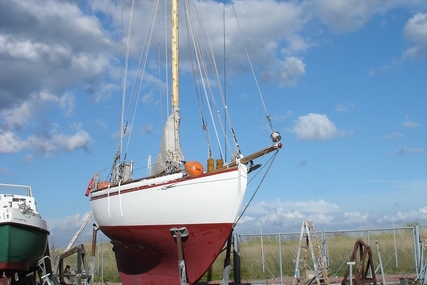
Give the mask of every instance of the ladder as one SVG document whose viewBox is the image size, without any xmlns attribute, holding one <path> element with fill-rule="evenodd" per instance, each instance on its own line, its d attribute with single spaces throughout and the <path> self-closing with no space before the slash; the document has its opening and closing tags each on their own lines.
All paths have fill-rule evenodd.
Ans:
<svg viewBox="0 0 427 285">
<path fill-rule="evenodd" d="M 318 241 L 313 221 L 304 221 L 302 224 L 295 270 L 294 275 L 293 285 L 308 285 L 315 281 L 319 285 L 323 284 L 330 285 L 327 271 L 324 260 L 322 256 L 322 251 Z M 309 275 L 307 279 L 308 255 L 310 251 L 312 261 L 313 263 L 314 275 Z M 300 274 L 300 262 L 302 262 L 302 274 Z"/>
</svg>

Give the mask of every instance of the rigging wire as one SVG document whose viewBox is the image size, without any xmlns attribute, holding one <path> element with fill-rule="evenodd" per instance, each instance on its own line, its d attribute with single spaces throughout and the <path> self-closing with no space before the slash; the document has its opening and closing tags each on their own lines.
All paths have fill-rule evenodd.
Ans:
<svg viewBox="0 0 427 285">
<path fill-rule="evenodd" d="M 141 70 L 140 74 L 141 73 L 137 92 L 136 93 L 137 95 L 135 100 L 133 116 L 131 121 L 133 126 L 136 115 L 139 100 L 140 96 L 147 64 L 148 60 L 149 49 L 151 44 L 152 36 L 154 29 L 156 17 L 156 12 L 158 8 L 159 0 L 157 0 L 153 5 L 152 10 L 149 29 L 147 30 L 144 42 L 145 44 L 142 49 L 140 55 L 138 66 L 138 70 Z M 126 151 L 128 150 L 131 136 L 130 132 L 127 146 Z M 129 107 L 133 104 L 129 101 Z M 133 87 L 135 88 L 136 81 Z M 131 93 L 134 94 L 134 89 Z"/>
<path fill-rule="evenodd" d="M 127 41 L 126 53 L 125 58 L 125 67 L 121 69 L 122 85 L 122 101 L 121 105 L 120 128 L 120 138 L 118 147 L 115 155 L 113 160 L 113 164 L 110 171 L 109 175 L 109 179 L 113 179 L 113 173 L 115 169 L 117 162 L 121 159 L 123 138 L 127 128 L 127 123 L 124 127 L 124 116 L 125 96 L 126 92 L 125 92 L 127 84 L 127 76 L 129 60 L 130 46 L 130 34 L 132 22 L 134 8 L 135 0 L 132 1 L 131 12 L 129 22 Z M 121 35 L 123 36 L 124 32 L 123 29 L 124 17 L 123 13 L 124 9 L 124 4 L 123 0 L 122 0 L 121 9 L 121 25 L 122 23 Z M 123 50 L 123 44 L 121 44 L 120 51 L 122 56 Z"/>
<path fill-rule="evenodd" d="M 262 104 L 263 105 L 267 120 L 268 120 L 272 133 L 274 133 L 275 132 L 273 127 L 272 124 L 270 116 L 268 113 L 264 100 L 262 93 L 260 89 L 258 81 L 256 77 L 254 69 L 247 48 L 243 35 L 237 15 L 233 3 L 231 3 L 231 4 L 236 21 L 242 40 L 245 51 L 252 73 Z"/>
<path fill-rule="evenodd" d="M 197 83 L 198 81 L 196 77 L 197 72 L 195 70 L 195 66 L 194 62 L 195 52 L 193 49 L 189 49 L 190 58 L 192 70 L 193 80 L 197 96 L 199 111 L 202 125 L 203 133 L 207 142 L 208 152 L 208 158 L 212 157 L 212 151 L 210 135 L 208 129 L 208 125 L 207 125 L 203 110 L 204 103 L 203 96 L 200 95 L 201 91 L 199 86 Z M 190 44 L 192 42 L 191 40 L 190 33 L 191 35 L 190 29 L 190 25 L 186 25 L 187 31 L 187 40 Z M 190 20 L 187 19 L 189 16 L 187 12 L 187 10 L 185 14 L 186 18 L 186 19 L 187 24 Z M 186 9 L 190 6 L 186 1 L 185 4 Z"/>
<path fill-rule="evenodd" d="M 254 198 L 261 186 L 261 185 L 266 177 L 279 151 L 279 149 L 277 149 L 275 153 L 271 156 L 269 160 L 270 162 L 267 168 L 267 169 L 261 179 L 256 189 L 252 195 L 250 199 L 234 224 L 233 227 L 237 225 L 237 224 L 244 214 Z"/>
<path fill-rule="evenodd" d="M 165 57 L 165 61 L 166 67 L 169 63 L 169 52 L 167 42 L 168 44 L 168 31 L 166 27 L 168 27 L 166 13 L 167 15 L 167 0 L 165 0 L 164 3 L 164 25 L 165 29 L 164 29 Z M 169 106 L 169 97 L 170 99 L 169 92 L 169 86 L 170 88 L 169 79 L 169 75 L 168 68 L 165 68 L 165 73 L 166 93 L 166 105 L 164 106 Z M 168 118 L 170 114 L 169 113 L 169 108 L 166 108 L 167 112 L 167 114 L 166 118 Z"/>
<path fill-rule="evenodd" d="M 156 16 L 155 12 L 158 8 L 159 0 L 156 0 L 153 4 L 151 15 L 149 23 L 149 27 L 146 32 L 144 42 L 143 40 L 144 45 L 142 46 L 139 59 L 138 64 L 136 71 L 136 75 L 139 76 L 139 81 L 135 80 L 133 84 L 128 103 L 126 117 L 126 121 L 128 118 L 128 113 L 132 105 L 134 108 L 133 113 L 131 121 L 131 126 L 133 126 L 135 120 L 137 109 L 142 87 L 142 83 L 144 78 L 146 67 L 148 59 L 149 49 L 151 42 Z M 127 143 L 124 156 L 124 161 L 126 158 L 129 147 L 132 135 L 132 129 L 131 129 L 128 136 Z M 129 27 L 128 37 L 130 38 L 131 28 L 132 22 L 132 15 L 131 17 Z M 124 130 L 123 135 L 127 133 L 126 129 L 128 125 L 128 121 L 126 123 L 126 127 Z M 131 16 L 133 13 L 134 6 L 132 7 Z M 124 78 L 127 80 L 127 71 Z M 130 43 L 130 39 L 129 41 L 128 48 L 129 50 Z M 129 53 L 127 56 L 127 60 L 128 62 Z M 123 92 L 127 91 L 125 87 Z M 123 94 L 123 99 L 125 96 Z M 124 109 L 122 112 L 124 113 Z"/>
<path fill-rule="evenodd" d="M 198 67 L 200 82 L 205 95 L 208 108 L 212 123 L 214 120 L 214 116 L 212 110 L 212 104 L 216 104 L 212 94 L 212 88 L 210 87 L 210 83 L 208 79 L 208 74 L 203 55 L 201 44 L 194 27 L 193 22 L 191 15 L 191 7 L 186 0 L 186 16 L 189 38 L 191 35 L 191 41 L 193 45 L 195 60 Z M 218 135 L 218 132 L 215 124 L 213 123 L 214 131 L 220 152 L 223 158 L 223 153 Z M 196 72 L 192 75 L 195 76 Z M 211 98 L 212 102 L 208 99 Z"/>
<path fill-rule="evenodd" d="M 227 80 L 226 73 L 226 22 L 225 7 L 225 2 L 224 0 L 223 7 L 223 72 L 224 92 L 224 100 L 226 104 L 227 102 L 227 87 L 226 82 L 227 84 L 226 78 Z M 227 145 L 226 141 L 227 135 L 227 129 L 225 129 L 224 132 L 224 142 L 225 154 L 224 161 L 227 161 Z M 227 116 L 224 114 L 224 125 L 227 125 Z M 226 107 L 224 107 L 224 112 L 225 114 L 226 108 Z"/>
<path fill-rule="evenodd" d="M 222 86 L 215 58 L 213 47 L 206 22 L 206 13 L 202 13 L 204 21 L 199 20 L 197 9 L 194 18 L 204 23 L 204 29 L 206 30 L 207 40 L 201 40 L 198 35 L 195 28 L 191 11 L 191 4 L 185 0 L 188 37 L 192 39 L 194 56 L 194 60 L 192 55 L 193 77 L 197 72 L 193 71 L 197 65 L 200 79 L 195 81 L 200 83 L 200 89 L 204 89 L 204 94 L 211 121 L 213 122 L 213 126 L 221 157 L 226 157 L 228 143 L 226 125 L 230 127 L 232 137 L 239 155 L 241 154 L 240 149 L 230 118 L 227 105 L 226 83 L 226 22 L 225 18 L 226 12 L 226 7 L 224 2 L 223 8 L 224 56 L 223 84 Z M 151 13 L 150 24 L 145 37 L 146 46 L 142 48 L 138 64 L 137 73 L 141 73 L 139 84 L 135 81 L 132 89 L 131 96 L 128 107 L 134 106 L 131 127 L 135 120 L 138 103 L 142 87 L 143 80 L 148 59 L 148 54 L 156 19 L 155 12 Z M 127 132 L 128 124 L 124 122 L 125 91 L 127 88 L 127 78 L 129 67 L 129 63 L 132 23 L 135 1 L 133 0 L 132 5 L 129 23 L 123 84 L 122 109 L 120 139 L 118 154 L 119 159 L 121 158 L 123 138 Z M 207 42 L 209 48 L 208 57 L 212 64 L 212 68 L 218 83 L 218 88 L 222 99 L 224 110 L 224 117 L 222 118 L 215 99 L 213 95 L 211 82 L 204 54 L 202 50 L 201 42 Z M 261 92 L 243 36 L 234 6 L 232 6 L 233 10 L 243 43 L 245 50 L 261 101 L 271 128 L 273 130 L 272 124 Z M 203 128 L 208 142 L 210 156 L 211 150 L 209 132 L 207 132 L 207 125 L 203 113 L 203 96 L 198 96 Z M 220 143 L 217 126 L 214 122 L 218 122 L 224 135 L 224 144 Z M 126 147 L 125 158 L 129 147 L 132 133 L 130 130 Z M 153 6 L 153 11 L 157 11 L 159 0 L 157 0 Z M 165 45 L 165 56 L 167 59 L 167 45 Z M 214 119 L 215 113 L 219 116 L 217 120 Z M 223 144 L 225 145 L 225 153 L 222 149 Z M 168 82 L 168 74 L 166 71 L 166 79 Z M 165 1 L 165 15 L 167 9 Z M 165 16 L 165 27 L 167 21 Z M 165 39 L 167 33 L 165 28 Z M 134 99 L 136 103 L 132 104 Z M 136 95 L 136 99 L 132 98 Z M 166 89 L 167 94 L 169 89 Z"/>
<path fill-rule="evenodd" d="M 157 44 L 157 56 L 158 56 L 157 60 L 158 64 L 157 68 L 158 74 L 157 73 L 158 79 L 159 96 L 160 104 L 160 118 L 162 118 L 162 105 L 163 107 L 162 100 L 162 93 L 161 76 L 161 46 L 160 37 Z M 157 12 L 159 15 L 158 20 L 158 24 L 159 28 L 158 31 L 159 33 L 157 34 L 160 34 L 160 19 L 161 21 L 160 12 L 161 14 L 160 8 Z"/>
<path fill-rule="evenodd" d="M 210 55 L 210 58 L 216 79 L 218 83 L 219 93 L 220 93 L 224 108 L 224 117 L 229 119 L 225 119 L 225 124 L 229 123 L 229 127 L 231 131 L 234 143 L 238 154 L 241 154 L 240 148 L 231 123 L 231 119 L 229 118 L 229 114 L 226 100 L 225 93 L 222 88 L 221 85 L 219 73 L 216 63 L 215 59 L 215 55 L 213 49 L 213 45 L 211 44 L 211 40 L 210 35 L 208 29 L 207 30 L 208 25 L 205 23 L 206 34 L 208 39 Z M 216 108 L 216 112 L 218 116 L 218 120 L 220 123 L 221 128 L 224 135 L 225 143 L 226 147 L 228 143 L 226 135 L 226 129 L 222 123 L 221 122 L 220 112 L 217 106 L 215 99 L 213 99 L 215 108 Z M 214 97 L 211 94 L 212 98 Z M 206 15 L 205 13 L 202 15 Z M 206 17 L 203 18 L 206 19 Z M 225 38 L 225 33 L 224 36 Z"/>
<path fill-rule="evenodd" d="M 198 67 L 200 79 L 202 86 L 205 91 L 204 93 L 208 103 L 208 108 L 211 120 L 213 123 L 215 136 L 220 150 L 221 157 L 224 157 L 224 153 L 222 150 L 217 128 L 216 127 L 213 111 L 214 110 L 218 117 L 218 121 L 221 128 L 223 134 L 226 134 L 224 126 L 222 122 L 221 113 L 218 107 L 215 99 L 212 92 L 212 89 L 206 65 L 201 46 L 201 42 L 196 33 L 194 27 L 192 23 L 192 17 L 187 17 L 190 18 L 189 25 L 191 25 L 191 32 L 193 40 L 193 44 L 195 48 L 196 52 L 196 60 Z M 207 29 L 208 26 L 204 20 L 204 25 L 200 25 L 205 27 L 209 53 L 210 57 L 209 58 L 212 65 L 213 71 L 218 84 L 219 93 L 220 93 L 224 108 L 224 112 L 228 120 L 229 126 L 231 130 L 233 129 L 229 116 L 228 109 L 224 99 L 224 93 L 221 87 L 222 85 L 219 78 L 219 74 L 215 59 L 212 42 Z M 240 155 L 239 146 L 234 136 L 233 135 L 234 142 L 237 150 Z M 196 17 L 201 24 L 202 22 L 196 12 L 197 16 Z M 225 145 L 229 144 L 225 135 Z M 206 13 L 202 13 L 204 19 L 206 19 Z M 231 134 L 234 134 L 233 130 Z"/>
<path fill-rule="evenodd" d="M 133 14 L 134 10 L 135 0 L 133 0 L 132 3 L 131 12 L 129 22 L 127 41 L 126 53 L 125 60 L 125 66 L 123 82 L 122 99 L 121 115 L 120 130 L 120 143 L 118 156 L 120 158 L 122 151 L 122 145 L 124 133 L 123 134 L 124 128 L 124 117 L 125 99 L 127 84 L 127 77 L 129 61 L 130 48 L 131 36 Z"/>
</svg>

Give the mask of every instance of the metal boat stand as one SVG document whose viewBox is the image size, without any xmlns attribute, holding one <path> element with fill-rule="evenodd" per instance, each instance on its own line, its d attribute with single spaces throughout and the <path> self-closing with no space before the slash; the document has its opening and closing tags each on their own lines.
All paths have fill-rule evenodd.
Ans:
<svg viewBox="0 0 427 285">
<path fill-rule="evenodd" d="M 222 280 L 221 284 L 225 285 L 228 284 L 229 284 L 229 279 L 231 263 L 230 260 L 231 249 L 232 239 L 232 233 L 231 233 L 228 239 L 226 249 L 226 255 L 224 261 L 223 277 Z"/>
<path fill-rule="evenodd" d="M 353 280 L 349 280 L 350 266 L 346 271 L 343 279 L 341 283 L 342 285 L 346 285 L 350 284 L 359 285 L 371 284 L 376 285 L 377 281 L 373 260 L 372 253 L 370 246 L 361 239 L 358 239 L 355 243 L 354 247 L 353 252 L 348 262 L 355 262 L 355 266 L 351 269 L 356 271 L 352 275 L 354 276 Z"/>
<path fill-rule="evenodd" d="M 92 276 L 89 269 L 88 265 L 86 261 L 86 252 L 83 245 L 81 244 L 61 254 L 58 257 L 55 264 L 55 268 L 52 275 L 52 280 L 59 280 L 59 284 L 79 284 L 77 285 L 87 284 L 92 282 Z M 64 268 L 64 259 L 71 256 L 75 254 L 77 255 L 77 266 L 76 270 L 75 270 L 67 264 Z"/>
<path fill-rule="evenodd" d="M 229 237 L 225 248 L 226 252 L 224 260 L 223 276 L 220 285 L 228 285 L 230 281 L 231 253 L 233 254 L 233 266 L 234 282 L 232 283 L 237 285 L 241 284 L 241 274 L 240 251 L 240 242 L 239 235 L 233 233 L 232 231 Z"/>
<path fill-rule="evenodd" d="M 86 218 L 81 227 L 73 237 L 63 253 L 57 256 L 53 270 L 50 266 L 46 267 L 46 275 L 42 276 L 43 281 L 43 285 L 66 285 L 71 284 L 84 285 L 93 284 L 94 276 L 95 255 L 97 231 L 100 230 L 95 223 L 93 226 L 92 245 L 90 260 L 90 264 L 87 263 L 86 258 L 86 251 L 83 244 L 78 245 L 73 247 L 74 242 L 75 242 L 88 223 L 92 216 L 91 212 Z M 67 265 L 64 266 L 65 259 L 70 257 L 76 255 L 77 267 L 75 271 L 71 266 Z"/>
<path fill-rule="evenodd" d="M 184 255 L 182 243 L 182 239 L 188 237 L 189 233 L 186 227 L 183 227 L 179 228 L 171 228 L 170 231 L 172 235 L 176 240 L 178 253 L 178 266 L 180 282 L 180 285 L 188 285 L 187 281 L 186 270 Z"/>
</svg>

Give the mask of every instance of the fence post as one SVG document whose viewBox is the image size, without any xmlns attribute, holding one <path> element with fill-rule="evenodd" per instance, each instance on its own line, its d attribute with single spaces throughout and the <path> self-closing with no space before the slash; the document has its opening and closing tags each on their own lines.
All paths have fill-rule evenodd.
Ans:
<svg viewBox="0 0 427 285">
<path fill-rule="evenodd" d="M 261 246 L 261 250 L 262 266 L 262 271 L 264 274 L 265 270 L 265 264 L 264 253 L 263 240 L 262 229 L 260 229 L 260 234 L 261 234 L 260 238 Z"/>
<path fill-rule="evenodd" d="M 395 224 L 393 220 L 393 228 L 394 244 L 395 259 L 396 269 L 398 266 L 398 260 L 397 251 L 396 236 Z"/>
<path fill-rule="evenodd" d="M 414 227 L 412 227 L 413 234 L 414 250 L 415 268 L 417 276 L 418 276 L 419 272 L 418 261 L 418 238 L 417 225 L 414 229 Z"/>
<path fill-rule="evenodd" d="M 325 263 L 326 268 L 328 268 L 330 264 L 329 265 L 329 260 L 328 255 L 329 257 L 328 251 L 328 247 L 326 235 L 325 231 L 322 231 L 322 257 Z"/>
<path fill-rule="evenodd" d="M 283 284 L 283 274 L 282 257 L 282 249 L 281 238 L 281 234 L 279 234 L 279 258 L 280 274 L 280 284 Z"/>
</svg>

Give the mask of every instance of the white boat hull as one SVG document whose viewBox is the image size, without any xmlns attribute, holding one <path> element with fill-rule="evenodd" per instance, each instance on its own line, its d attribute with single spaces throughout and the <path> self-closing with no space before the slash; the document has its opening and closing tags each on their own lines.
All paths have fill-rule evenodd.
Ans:
<svg viewBox="0 0 427 285">
<path fill-rule="evenodd" d="M 246 166 L 241 165 L 235 170 L 227 170 L 195 177 L 183 177 L 181 173 L 168 175 L 160 178 L 148 179 L 102 190 L 91 193 L 91 205 L 94 216 L 99 226 L 162 225 L 171 224 L 234 223 L 241 205 L 245 193 L 247 179 Z"/>
<path fill-rule="evenodd" d="M 219 254 L 230 235 L 240 209 L 246 189 L 247 177 L 247 167 L 239 163 L 237 167 L 194 177 L 189 177 L 179 173 L 151 179 L 146 179 L 115 187 L 91 192 L 91 204 L 94 217 L 99 227 L 113 241 L 120 277 L 123 285 L 162 284 L 180 284 L 178 269 L 178 257 L 176 240 L 171 233 L 172 228 L 187 228 L 188 236 L 184 239 L 183 244 L 187 275 L 187 283 L 192 284 L 198 281 L 209 268 Z"/>
</svg>

